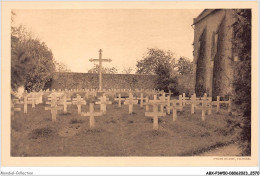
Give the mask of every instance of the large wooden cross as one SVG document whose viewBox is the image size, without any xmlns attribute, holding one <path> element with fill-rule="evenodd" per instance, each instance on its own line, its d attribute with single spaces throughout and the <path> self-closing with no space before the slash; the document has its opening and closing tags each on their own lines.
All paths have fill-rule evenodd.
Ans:
<svg viewBox="0 0 260 176">
<path fill-rule="evenodd" d="M 158 117 L 162 116 L 166 116 L 166 113 L 164 112 L 158 112 L 158 105 L 154 105 L 153 108 L 153 112 L 145 112 L 145 116 L 148 116 L 153 117 L 153 128 L 154 130 L 158 130 Z"/>
<path fill-rule="evenodd" d="M 110 62 L 113 60 L 109 59 L 102 59 L 102 49 L 100 49 L 99 52 L 99 59 L 92 59 L 92 57 L 89 61 L 93 62 L 97 62 L 95 61 L 99 62 L 99 90 L 102 91 L 102 62 Z"/>
<path fill-rule="evenodd" d="M 86 113 L 84 112 L 81 113 L 82 116 L 89 116 L 90 118 L 90 128 L 94 128 L 95 124 L 95 122 L 94 117 L 97 116 L 102 116 L 103 113 L 101 112 L 94 112 L 94 103 L 90 103 L 89 107 L 90 105 L 90 111 Z"/>
<path fill-rule="evenodd" d="M 124 104 L 128 104 L 129 106 L 129 114 L 132 114 L 133 112 L 133 106 L 134 104 L 138 104 L 138 100 L 135 99 L 137 98 L 134 98 L 132 93 L 129 93 L 129 98 L 126 98 L 125 102 L 124 103 Z"/>
</svg>

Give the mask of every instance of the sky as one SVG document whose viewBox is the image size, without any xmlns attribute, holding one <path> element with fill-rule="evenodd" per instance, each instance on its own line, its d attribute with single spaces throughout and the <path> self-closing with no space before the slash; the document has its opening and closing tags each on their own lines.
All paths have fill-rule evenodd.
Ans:
<svg viewBox="0 0 260 176">
<path fill-rule="evenodd" d="M 85 73 L 95 65 L 88 59 L 98 59 L 98 49 L 103 49 L 102 55 L 104 59 L 111 58 L 112 62 L 102 64 L 106 67 L 116 67 L 120 73 L 126 68 L 132 67 L 135 71 L 137 61 L 142 59 L 148 48 L 156 48 L 164 50 L 170 50 L 175 53 L 176 58 L 183 56 L 193 60 L 193 46 L 194 30 L 191 26 L 194 18 L 196 18 L 203 9 L 189 10 L 163 9 L 149 10 L 126 9 L 122 10 L 115 9 L 107 10 L 77 10 L 73 10 L 15 10 L 16 15 L 14 19 L 15 25 L 24 25 L 28 30 L 32 32 L 34 36 L 45 42 L 52 51 L 55 59 L 56 60 L 65 64 L 70 68 L 72 72 L 78 72 Z"/>
</svg>

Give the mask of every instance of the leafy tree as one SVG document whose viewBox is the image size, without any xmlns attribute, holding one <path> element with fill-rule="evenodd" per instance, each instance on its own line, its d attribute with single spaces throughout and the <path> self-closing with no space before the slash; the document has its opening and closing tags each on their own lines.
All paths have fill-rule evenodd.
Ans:
<svg viewBox="0 0 260 176">
<path fill-rule="evenodd" d="M 133 69 L 132 67 L 124 67 L 123 65 L 123 72 L 121 73 L 126 74 L 132 74 L 130 73 L 134 70 Z"/>
<path fill-rule="evenodd" d="M 55 66 L 53 60 L 53 56 L 52 52 L 48 48 L 46 44 L 36 39 L 31 39 L 25 42 L 24 41 L 25 46 L 25 50 L 29 55 L 31 58 L 30 66 L 29 70 L 26 75 L 25 89 L 29 91 L 33 90 L 38 91 L 42 89 L 47 89 L 50 85 L 54 71 L 55 71 Z"/>
<path fill-rule="evenodd" d="M 193 64 L 189 59 L 184 57 L 180 57 L 180 59 L 178 61 L 176 65 L 177 69 L 177 72 L 182 75 L 186 75 L 193 74 Z"/>
<path fill-rule="evenodd" d="M 235 62 L 234 82 L 233 83 L 234 90 L 233 97 L 233 102 L 236 107 L 237 111 L 241 114 L 242 118 L 242 125 L 243 129 L 241 135 L 241 140 L 243 145 L 241 145 L 244 155 L 251 155 L 251 9 L 238 9 L 234 11 L 234 16 L 236 21 L 233 25 L 234 29 L 233 46 L 233 52 L 237 54 L 239 61 Z"/>
<path fill-rule="evenodd" d="M 37 90 L 44 89 L 49 87 L 52 79 L 52 76 L 55 70 L 55 66 L 53 62 L 53 55 L 51 51 L 44 42 L 42 42 L 38 39 L 32 37 L 31 33 L 26 30 L 23 26 L 15 27 L 12 23 L 11 32 L 11 86 L 13 90 L 17 90 L 17 87 L 24 86 L 27 91 Z M 16 13 L 11 13 L 14 15 Z"/>
<path fill-rule="evenodd" d="M 62 62 L 54 61 L 55 67 L 55 71 L 58 72 L 71 72 L 71 70 L 67 65 Z"/>
<path fill-rule="evenodd" d="M 184 93 L 189 96 L 195 92 L 194 88 L 193 71 L 193 63 L 189 59 L 181 56 L 176 65 L 176 69 L 178 80 L 178 87 L 181 92 Z"/>
<path fill-rule="evenodd" d="M 23 86 L 25 83 L 25 77 L 27 73 L 29 70 L 29 65 L 27 65 L 31 62 L 31 58 L 28 53 L 24 50 L 23 46 L 19 41 L 19 39 L 13 36 L 12 35 L 11 42 L 11 87 L 14 91 L 15 90 L 20 86 Z"/>
<path fill-rule="evenodd" d="M 166 64 L 159 64 L 156 69 L 155 72 L 155 73 L 157 76 L 156 81 L 157 89 L 164 90 L 166 92 L 168 92 L 170 89 L 175 95 L 179 94 L 178 85 L 178 80 L 176 74 L 175 76 L 171 76 L 171 66 Z"/>
<path fill-rule="evenodd" d="M 110 67 L 112 68 L 106 67 L 102 67 L 102 73 L 105 74 L 114 74 L 118 73 L 118 69 L 115 67 Z M 99 65 L 95 64 L 93 68 L 88 71 L 88 73 L 99 73 Z"/>
<path fill-rule="evenodd" d="M 158 49 L 150 48 L 148 48 L 148 50 L 146 54 L 143 58 L 143 59 L 137 62 L 137 72 L 135 73 L 142 74 L 153 74 L 157 75 L 156 81 L 157 89 L 163 90 L 167 92 L 168 92 L 170 89 L 173 93 L 178 94 L 178 88 L 177 90 L 178 82 L 176 75 L 174 71 L 175 64 L 175 58 L 173 57 L 173 53 L 170 51 L 166 51 Z"/>
<path fill-rule="evenodd" d="M 137 61 L 137 66 L 136 64 L 137 70 L 136 74 L 156 74 L 156 70 L 159 69 L 157 68 L 163 65 L 169 65 L 171 68 L 172 71 L 175 62 L 175 58 L 173 57 L 173 53 L 170 51 L 166 51 L 155 48 L 148 48 L 148 50 L 146 54 L 143 58 L 142 60 Z"/>
</svg>

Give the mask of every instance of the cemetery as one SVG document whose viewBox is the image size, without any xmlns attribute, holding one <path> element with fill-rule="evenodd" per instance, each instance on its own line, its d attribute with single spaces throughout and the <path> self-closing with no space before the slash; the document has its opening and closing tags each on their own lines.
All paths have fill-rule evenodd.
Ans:
<svg viewBox="0 0 260 176">
<path fill-rule="evenodd" d="M 149 43 L 144 34 L 151 32 L 153 28 L 161 30 L 161 26 L 168 26 L 168 20 L 157 21 L 158 26 L 153 24 L 153 18 L 144 10 L 139 13 L 144 13 L 153 27 L 143 29 L 142 21 L 135 24 L 140 27 L 141 31 L 134 29 L 128 31 L 120 24 L 119 33 L 129 31 L 123 35 L 100 33 L 102 40 L 96 39 L 99 32 L 94 31 L 87 33 L 86 31 L 96 29 L 91 27 L 81 32 L 83 27 L 73 26 L 72 34 L 76 36 L 67 39 L 68 32 L 57 44 L 54 34 L 52 49 L 48 48 L 46 43 L 37 38 L 33 39 L 19 27 L 13 26 L 11 33 L 11 95 L 10 102 L 11 142 L 11 157 L 81 156 L 155 156 L 207 156 L 207 153 L 218 148 L 235 145 L 242 148 L 236 153 L 222 153 L 226 156 L 234 156 L 250 155 L 251 148 L 251 53 L 245 56 L 250 61 L 237 62 L 238 53 L 231 53 L 239 50 L 233 48 L 234 41 L 230 41 L 225 32 L 229 34 L 233 30 L 228 28 L 229 19 L 234 10 L 206 9 L 193 19 L 192 30 L 186 34 L 194 34 L 194 40 L 190 35 L 190 42 L 183 47 L 182 53 L 178 57 L 167 47 L 176 41 L 169 41 L 169 34 L 165 35 L 160 49 L 156 47 L 159 42 Z M 74 66 L 74 73 L 55 60 L 52 50 L 61 45 L 60 58 Z M 124 74 L 117 74 L 115 66 L 109 69 L 103 65 L 120 63 L 127 67 L 135 64 L 135 74 L 131 73 L 131 68 L 125 70 Z M 104 40 L 104 49 L 113 59 L 102 57 L 102 49 L 97 50 L 101 44 L 94 42 Z M 130 42 L 129 33 L 134 34 L 142 38 L 140 43 Z M 128 13 L 114 11 L 111 15 L 119 14 L 131 16 L 132 11 Z M 155 34 L 150 33 L 149 36 L 160 36 L 168 32 L 162 31 Z M 90 12 L 86 9 L 86 14 L 81 15 L 69 14 L 79 19 Z M 184 52 L 191 53 L 193 60 L 183 56 Z M 89 57 L 94 51 L 98 53 L 98 58 Z M 193 51 L 187 49 L 193 40 Z M 114 44 L 105 40 L 112 36 Z M 212 23 L 211 19 L 218 19 L 219 24 Z M 95 18 L 85 22 L 99 22 Z M 107 13 L 92 11 L 96 14 L 103 13 L 106 17 Z M 207 26 L 214 31 L 206 32 Z M 64 46 L 75 47 L 72 51 Z M 63 45 L 64 37 L 69 43 Z M 90 35 L 88 39 L 83 38 L 85 34 Z M 21 16 L 28 12 L 18 12 Z M 73 40 L 82 36 L 82 40 Z M 95 63 L 93 69 L 88 66 Z M 143 50 L 148 50 L 141 57 Z M 171 13 L 167 11 L 167 19 Z M 117 43 L 117 36 L 121 42 Z M 127 47 L 122 50 L 121 45 Z M 51 11 L 56 14 L 60 11 Z M 13 11 L 12 18 L 16 17 Z M 107 26 L 109 22 L 103 21 Z M 182 42 L 177 43 L 176 48 Z M 98 29 L 103 28 L 103 24 Z M 167 23 L 163 25 L 162 21 Z"/>
<path fill-rule="evenodd" d="M 225 101 L 219 97 L 215 102 L 205 94 L 203 97 L 197 97 L 195 93 L 190 97 L 185 97 L 185 94 L 178 96 L 173 96 L 162 91 L 158 90 L 144 90 L 138 89 L 134 90 L 126 89 L 95 90 L 83 89 L 77 90 L 49 90 L 27 93 L 26 90 L 21 98 L 12 100 L 12 139 L 11 146 L 12 156 L 193 156 L 207 150 L 213 146 L 223 146 L 235 142 L 239 129 L 228 130 L 227 119 L 235 118 L 229 114 L 231 104 L 229 100 Z"/>
</svg>

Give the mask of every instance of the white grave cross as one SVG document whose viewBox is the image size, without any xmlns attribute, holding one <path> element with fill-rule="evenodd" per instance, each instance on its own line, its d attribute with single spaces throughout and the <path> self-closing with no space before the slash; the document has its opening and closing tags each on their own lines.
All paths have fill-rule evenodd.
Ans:
<svg viewBox="0 0 260 176">
<path fill-rule="evenodd" d="M 121 93 L 119 93 L 118 96 L 119 97 L 114 99 L 117 101 L 118 101 L 118 106 L 121 107 L 122 101 L 126 99 L 125 98 L 121 98 Z"/>
<path fill-rule="evenodd" d="M 56 94 L 52 94 L 51 98 L 51 102 L 49 103 L 48 101 L 47 104 L 51 104 L 51 106 L 49 107 L 45 107 L 45 110 L 51 110 L 52 117 L 52 121 L 56 122 L 54 121 L 56 121 L 56 116 L 58 112 L 58 110 L 62 110 L 62 107 L 58 106 L 57 107 L 57 102 L 58 98 L 57 98 Z"/>
<path fill-rule="evenodd" d="M 86 103 L 82 97 L 81 99 L 81 97 L 78 93 L 76 98 L 75 99 L 74 97 L 72 102 L 75 106 L 76 104 L 78 109 L 78 114 L 81 114 L 81 105 L 86 105 Z"/>
<path fill-rule="evenodd" d="M 138 100 L 135 100 L 137 99 L 133 97 L 132 93 L 129 93 L 129 98 L 126 98 L 126 102 L 125 100 L 124 104 L 128 104 L 129 106 L 129 114 L 132 114 L 133 112 L 133 106 L 134 104 L 138 104 Z"/>
<path fill-rule="evenodd" d="M 100 100 L 101 101 L 96 103 L 96 104 L 100 104 L 100 109 L 103 114 L 107 113 L 106 112 L 106 105 L 108 104 L 112 104 L 112 102 L 107 100 L 109 100 L 109 97 L 108 99 L 104 93 L 103 96 L 99 98 Z"/>
<path fill-rule="evenodd" d="M 102 112 L 94 112 L 94 103 L 90 103 L 89 107 L 90 105 L 90 111 L 86 113 L 84 112 L 81 113 L 82 116 L 89 116 L 90 118 L 90 128 L 94 128 L 95 124 L 95 122 L 94 117 L 97 116 L 102 116 Z"/>
<path fill-rule="evenodd" d="M 154 105 L 153 108 L 153 112 L 145 112 L 145 116 L 153 117 L 153 128 L 154 130 L 158 130 L 158 117 L 162 116 L 166 116 L 166 113 L 164 112 L 158 112 L 158 105 Z"/>
</svg>

